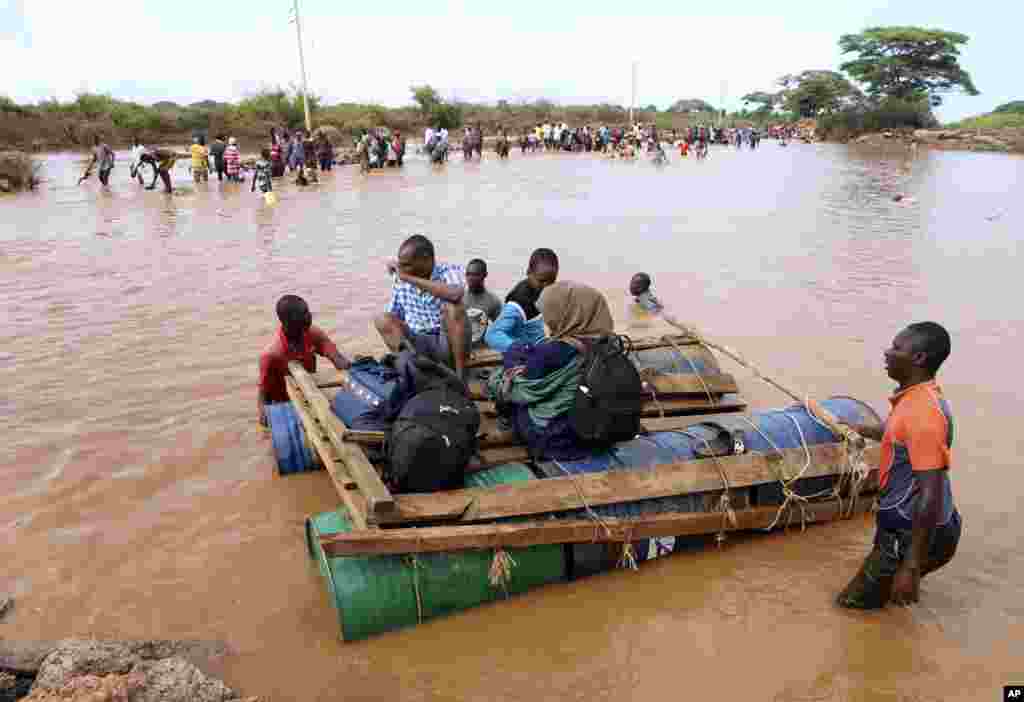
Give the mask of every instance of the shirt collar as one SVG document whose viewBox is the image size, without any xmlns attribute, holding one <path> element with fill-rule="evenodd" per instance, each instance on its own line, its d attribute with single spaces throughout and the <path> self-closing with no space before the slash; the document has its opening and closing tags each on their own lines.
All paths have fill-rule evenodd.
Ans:
<svg viewBox="0 0 1024 702">
<path fill-rule="evenodd" d="M 930 388 L 934 389 L 938 386 L 935 378 L 918 383 L 895 393 L 889 398 L 890 404 L 894 407 L 903 399 L 913 392 L 922 389 Z"/>
<path fill-rule="evenodd" d="M 278 332 L 279 340 L 282 348 L 285 353 L 290 353 L 290 345 L 284 331 L 283 326 L 280 326 Z M 302 354 L 308 354 L 312 349 L 312 345 L 309 328 L 303 334 Z"/>
</svg>

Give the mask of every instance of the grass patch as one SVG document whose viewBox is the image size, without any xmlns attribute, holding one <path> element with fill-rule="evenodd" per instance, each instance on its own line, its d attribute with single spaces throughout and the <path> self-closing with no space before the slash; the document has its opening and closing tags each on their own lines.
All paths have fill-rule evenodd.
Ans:
<svg viewBox="0 0 1024 702">
<path fill-rule="evenodd" d="M 948 128 L 957 129 L 979 129 L 1024 128 L 1024 113 L 1004 112 L 987 114 L 969 118 L 947 125 Z"/>
</svg>

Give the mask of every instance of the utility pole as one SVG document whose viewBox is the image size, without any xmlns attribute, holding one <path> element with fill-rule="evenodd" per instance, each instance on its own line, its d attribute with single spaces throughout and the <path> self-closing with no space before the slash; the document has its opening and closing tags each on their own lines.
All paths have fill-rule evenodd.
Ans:
<svg viewBox="0 0 1024 702">
<path fill-rule="evenodd" d="M 723 80 L 721 84 L 721 93 L 719 125 L 720 129 L 723 125 L 726 112 L 725 101 L 726 103 L 727 89 L 727 81 Z"/>
<path fill-rule="evenodd" d="M 636 100 L 637 65 L 637 61 L 633 61 L 631 69 L 631 98 L 629 114 L 629 120 L 631 127 L 634 123 L 634 111 Z"/>
<path fill-rule="evenodd" d="M 306 128 L 307 132 L 312 132 L 310 111 L 308 97 L 308 89 L 304 59 L 304 55 L 302 39 L 298 0 L 293 0 L 293 11 L 294 15 L 293 20 L 296 27 L 301 75 L 302 73 L 302 94 Z"/>
</svg>

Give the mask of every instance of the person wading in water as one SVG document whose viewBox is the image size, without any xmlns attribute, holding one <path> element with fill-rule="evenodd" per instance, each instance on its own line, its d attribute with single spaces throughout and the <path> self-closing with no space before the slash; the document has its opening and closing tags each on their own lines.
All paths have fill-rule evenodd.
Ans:
<svg viewBox="0 0 1024 702">
<path fill-rule="evenodd" d="M 873 548 L 855 577 L 837 597 L 837 604 L 844 608 L 879 609 L 889 602 L 902 605 L 918 602 L 921 578 L 949 563 L 955 554 L 961 534 L 961 517 L 954 504 L 949 474 L 952 466 L 951 451 L 954 435 L 953 417 L 949 405 L 936 381 L 936 373 L 950 353 L 951 344 L 948 332 L 936 322 L 923 322 L 910 325 L 898 334 L 884 354 L 887 373 L 899 385 L 891 400 L 892 410 L 884 426 L 860 425 L 851 427 L 864 437 L 881 441 L 879 476 L 880 491 L 876 533 Z"/>
</svg>

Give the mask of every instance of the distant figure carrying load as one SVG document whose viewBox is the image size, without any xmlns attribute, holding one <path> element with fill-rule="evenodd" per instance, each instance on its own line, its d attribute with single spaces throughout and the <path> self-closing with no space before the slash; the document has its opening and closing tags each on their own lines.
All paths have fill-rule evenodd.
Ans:
<svg viewBox="0 0 1024 702">
<path fill-rule="evenodd" d="M 114 152 L 109 145 L 101 141 L 100 135 L 94 136 L 94 147 L 92 151 L 92 157 L 86 168 L 85 173 L 82 177 L 79 182 L 87 178 L 91 173 L 93 166 L 98 167 L 98 178 L 103 186 L 109 186 L 109 176 L 114 167 L 115 156 Z"/>
<path fill-rule="evenodd" d="M 250 192 L 254 192 L 258 184 L 260 190 L 264 195 L 273 191 L 272 176 L 274 166 L 271 157 L 271 150 L 264 147 L 261 151 L 261 159 L 256 162 Z"/>
<path fill-rule="evenodd" d="M 140 164 L 145 163 L 153 168 L 153 176 L 150 185 L 145 187 L 148 191 L 154 189 L 157 178 L 161 179 L 164 184 L 166 193 L 172 193 L 171 177 L 170 172 L 177 160 L 191 158 L 190 154 L 179 153 L 166 149 L 156 149 L 143 153 L 140 157 Z M 139 178 L 141 179 L 141 172 Z"/>
</svg>

